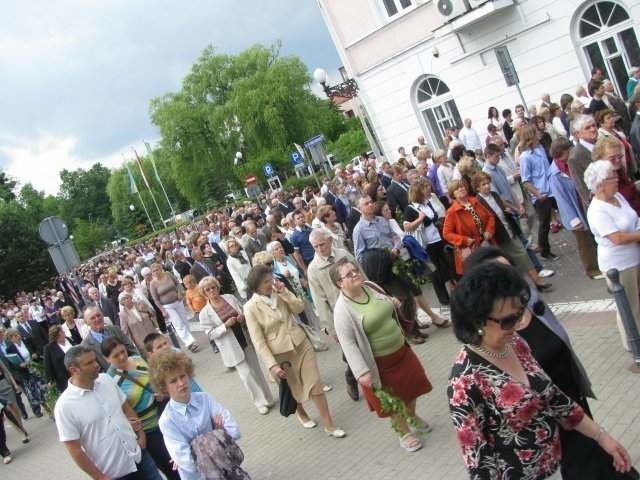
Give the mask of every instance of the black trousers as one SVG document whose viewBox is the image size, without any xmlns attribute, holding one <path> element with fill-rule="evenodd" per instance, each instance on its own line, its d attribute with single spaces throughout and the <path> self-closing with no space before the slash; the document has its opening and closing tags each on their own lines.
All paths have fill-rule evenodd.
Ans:
<svg viewBox="0 0 640 480">
<path fill-rule="evenodd" d="M 4 426 L 4 418 L 3 411 L 0 411 L 0 457 L 8 456 L 9 450 L 7 447 L 6 440 L 6 432 Z"/>
<path fill-rule="evenodd" d="M 552 217 L 552 211 L 556 202 L 552 197 L 548 197 L 542 200 L 535 200 L 534 207 L 539 220 L 538 237 L 538 246 L 540 247 L 542 256 L 550 253 L 550 246 L 549 239 L 550 225 Z"/>
<path fill-rule="evenodd" d="M 158 468 L 165 476 L 169 480 L 180 480 L 180 477 L 177 471 L 172 469 L 171 458 L 166 448 L 162 434 L 158 428 L 149 432 L 145 432 L 147 441 L 146 448 Z"/>
<path fill-rule="evenodd" d="M 453 266 L 453 256 L 445 251 L 444 247 L 445 245 L 443 241 L 439 241 L 425 246 L 430 259 L 437 269 L 432 273 L 431 277 L 434 289 L 440 303 L 444 305 L 449 304 L 449 295 L 446 286 L 446 281 L 453 281 L 455 278 Z"/>
</svg>

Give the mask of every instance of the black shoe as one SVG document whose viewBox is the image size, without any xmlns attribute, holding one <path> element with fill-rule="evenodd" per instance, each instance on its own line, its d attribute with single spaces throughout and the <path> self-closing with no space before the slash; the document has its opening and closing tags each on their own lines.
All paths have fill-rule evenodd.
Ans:
<svg viewBox="0 0 640 480">
<path fill-rule="evenodd" d="M 556 255 L 549 251 L 549 252 L 541 254 L 541 257 L 547 260 L 552 261 L 554 262 L 559 260 L 561 258 Z"/>
<path fill-rule="evenodd" d="M 347 393 L 350 398 L 354 401 L 358 401 L 359 399 L 359 390 L 357 384 L 347 383 Z"/>
<path fill-rule="evenodd" d="M 38 418 L 39 418 L 43 417 L 43 413 L 40 411 L 37 412 L 33 414 Z"/>
<path fill-rule="evenodd" d="M 544 284 L 540 284 L 536 285 L 537 288 L 539 292 L 542 292 L 551 288 L 552 288 L 552 284 L 550 283 L 542 283 Z"/>
</svg>

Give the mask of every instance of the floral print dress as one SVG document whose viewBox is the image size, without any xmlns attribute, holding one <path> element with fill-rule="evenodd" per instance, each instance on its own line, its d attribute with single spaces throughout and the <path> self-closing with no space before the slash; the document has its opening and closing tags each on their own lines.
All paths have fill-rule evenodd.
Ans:
<svg viewBox="0 0 640 480">
<path fill-rule="evenodd" d="M 572 429 L 579 424 L 584 415 L 582 408 L 555 386 L 533 357 L 528 345 L 521 337 L 515 335 L 512 347 L 526 373 L 529 385 L 522 384 L 468 347 L 463 346 L 454 364 L 448 385 L 450 413 L 470 478 L 476 480 L 535 480 L 548 478 L 560 468 L 561 452 L 559 428 Z"/>
</svg>

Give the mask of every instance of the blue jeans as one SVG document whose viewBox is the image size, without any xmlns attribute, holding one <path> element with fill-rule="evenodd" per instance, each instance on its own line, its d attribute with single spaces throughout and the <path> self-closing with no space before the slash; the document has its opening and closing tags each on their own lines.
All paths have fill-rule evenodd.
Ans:
<svg viewBox="0 0 640 480">
<path fill-rule="evenodd" d="M 543 266 L 536 254 L 528 245 L 529 243 L 522 233 L 519 233 L 518 238 L 520 240 L 524 247 L 536 271 L 539 272 L 543 269 Z"/>
<path fill-rule="evenodd" d="M 137 464 L 139 477 L 148 480 L 162 480 L 162 478 L 151 455 L 146 449 L 142 449 L 142 456 L 140 462 Z"/>
</svg>

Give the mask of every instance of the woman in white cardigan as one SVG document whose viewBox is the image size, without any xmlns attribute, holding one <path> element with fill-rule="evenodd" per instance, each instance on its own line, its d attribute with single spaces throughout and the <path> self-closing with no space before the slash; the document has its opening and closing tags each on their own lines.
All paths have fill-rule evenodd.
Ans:
<svg viewBox="0 0 640 480">
<path fill-rule="evenodd" d="M 228 367 L 234 367 L 240 378 L 252 401 L 262 415 L 267 414 L 274 403 L 271 392 L 262 371 L 254 349 L 249 340 L 249 336 L 243 330 L 244 317 L 241 306 L 233 295 L 220 295 L 220 284 L 217 279 L 211 276 L 206 276 L 199 282 L 198 287 L 207 300 L 205 307 L 200 311 L 199 320 L 210 339 L 215 341 L 220 351 L 224 365 Z"/>
<path fill-rule="evenodd" d="M 233 280 L 239 295 L 243 300 L 247 300 L 247 289 L 246 280 L 251 269 L 251 263 L 246 253 L 242 248 L 239 241 L 235 238 L 230 236 L 225 242 L 225 246 L 228 253 L 226 264 Z"/>
</svg>

